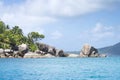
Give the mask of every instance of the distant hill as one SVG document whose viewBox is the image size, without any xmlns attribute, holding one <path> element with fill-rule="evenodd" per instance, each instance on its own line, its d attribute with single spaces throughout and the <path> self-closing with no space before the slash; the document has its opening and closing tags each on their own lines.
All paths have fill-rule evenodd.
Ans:
<svg viewBox="0 0 120 80">
<path fill-rule="evenodd" d="M 102 48 L 98 49 L 99 53 L 107 54 L 108 56 L 111 55 L 116 55 L 114 56 L 120 55 L 120 42 L 114 45 Z M 71 53 L 80 54 L 80 51 L 65 51 L 65 53 Z"/>
<path fill-rule="evenodd" d="M 114 45 L 102 48 L 99 49 L 100 54 L 101 53 L 104 53 L 108 55 L 120 55 L 120 42 Z"/>
</svg>

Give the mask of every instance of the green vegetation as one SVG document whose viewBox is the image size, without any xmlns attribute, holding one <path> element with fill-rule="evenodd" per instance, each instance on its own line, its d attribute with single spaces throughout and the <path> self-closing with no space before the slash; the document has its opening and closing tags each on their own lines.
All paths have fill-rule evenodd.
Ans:
<svg viewBox="0 0 120 80">
<path fill-rule="evenodd" d="M 31 51 L 35 51 L 37 48 L 36 44 L 35 43 L 40 40 L 44 38 L 45 36 L 42 34 L 37 33 L 39 32 L 32 32 L 28 33 L 28 35 L 27 36 L 23 35 L 23 33 L 22 29 L 19 28 L 19 26 L 15 26 L 11 28 L 10 29 L 9 25 L 4 25 L 6 24 L 2 21 L 0 21 L 0 48 L 6 49 L 7 48 L 11 48 L 11 46 L 17 46 L 23 43 L 27 44 L 28 46 L 29 44 L 29 48 Z"/>
</svg>

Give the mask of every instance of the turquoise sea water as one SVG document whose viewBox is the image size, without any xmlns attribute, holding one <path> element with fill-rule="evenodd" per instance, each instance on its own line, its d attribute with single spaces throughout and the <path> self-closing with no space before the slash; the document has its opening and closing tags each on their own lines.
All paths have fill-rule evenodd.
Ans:
<svg viewBox="0 0 120 80">
<path fill-rule="evenodd" d="M 109 57 L 107 58 L 51 58 L 33 59 L 0 59 L 0 80 L 120 80 L 120 57 Z"/>
</svg>

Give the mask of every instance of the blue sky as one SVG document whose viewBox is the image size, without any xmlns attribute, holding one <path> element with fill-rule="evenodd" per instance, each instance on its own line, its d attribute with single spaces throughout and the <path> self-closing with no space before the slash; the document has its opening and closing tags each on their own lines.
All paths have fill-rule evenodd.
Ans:
<svg viewBox="0 0 120 80">
<path fill-rule="evenodd" d="M 119 34 L 120 30 L 120 0 L 71 0 L 0 0 L 0 19 L 11 26 L 15 26 L 16 25 L 21 26 L 19 27 L 23 29 L 25 35 L 26 33 L 33 31 L 37 31 L 41 33 L 45 34 L 45 38 L 40 42 L 43 42 L 67 51 L 79 51 L 85 43 L 91 44 L 91 45 L 96 47 L 99 48 L 106 46 L 112 45 L 118 42 L 120 42 L 120 38 Z"/>
</svg>

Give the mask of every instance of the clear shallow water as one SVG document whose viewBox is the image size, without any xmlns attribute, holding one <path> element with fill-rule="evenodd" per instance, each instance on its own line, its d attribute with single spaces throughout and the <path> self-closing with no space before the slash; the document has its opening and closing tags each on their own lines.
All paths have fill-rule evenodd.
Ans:
<svg viewBox="0 0 120 80">
<path fill-rule="evenodd" d="M 52 58 L 34 59 L 0 59 L 0 80 L 120 80 L 120 57 L 115 57 L 111 58 L 109 57 L 107 58 Z"/>
</svg>

